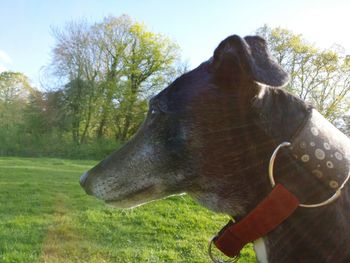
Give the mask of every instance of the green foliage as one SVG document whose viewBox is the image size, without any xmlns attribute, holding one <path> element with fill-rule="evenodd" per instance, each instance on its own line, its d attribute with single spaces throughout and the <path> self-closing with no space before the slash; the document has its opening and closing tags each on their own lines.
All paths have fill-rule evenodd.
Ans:
<svg viewBox="0 0 350 263">
<path fill-rule="evenodd" d="M 344 116 L 350 108 L 349 98 L 350 92 L 350 78 L 349 59 L 344 53 L 344 49 L 338 45 L 334 45 L 331 49 L 321 50 L 306 41 L 301 35 L 295 34 L 291 31 L 281 28 L 271 28 L 266 25 L 257 30 L 258 34 L 265 38 L 272 53 L 277 60 L 291 76 L 289 85 L 285 88 L 313 105 L 327 118 L 337 124 L 344 122 Z"/>
<path fill-rule="evenodd" d="M 28 81 L 27 77 L 21 73 L 17 72 L 6 71 L 0 73 L 0 101 L 3 103 L 7 103 L 12 104 L 10 103 L 26 100 L 26 99 L 31 92 L 31 88 Z"/>
<path fill-rule="evenodd" d="M 52 50 L 52 62 L 46 69 L 57 79 L 58 86 L 42 91 L 32 88 L 24 74 L 13 72 L 4 72 L 0 74 L 0 155 L 39 156 L 51 156 L 73 158 L 101 158 L 123 142 L 127 140 L 135 133 L 145 117 L 148 99 L 172 80 L 179 70 L 179 47 L 165 36 L 148 31 L 144 25 L 133 21 L 126 15 L 118 17 L 108 16 L 102 21 L 91 25 L 83 21 L 68 23 L 64 29 L 54 29 L 55 44 Z"/>
<path fill-rule="evenodd" d="M 15 72 L 2 72 L 0 75 L 0 154 L 3 154 L 6 150 L 7 146 L 13 147 L 12 144 L 15 144 L 17 139 L 21 137 L 21 132 L 25 124 L 25 119 L 22 113 L 23 113 L 30 96 L 33 91 L 30 86 L 27 79 L 23 74 Z"/>
<path fill-rule="evenodd" d="M 65 262 L 69 263 L 84 262 L 116 262 L 120 263 L 159 262 L 210 262 L 206 252 L 208 241 L 226 222 L 227 218 L 222 215 L 215 214 L 199 206 L 187 196 L 172 197 L 129 210 L 122 210 L 109 207 L 96 199 L 85 194 L 78 183 L 78 179 L 81 174 L 96 163 L 92 161 L 75 161 L 60 159 L 40 158 L 36 159 L 12 158 L 0 158 L 0 169 L 2 188 L 0 195 L 0 261 L 5 263 L 20 262 Z M 250 244 L 243 252 L 239 263 L 255 262 L 255 257 Z"/>
<path fill-rule="evenodd" d="M 22 111 L 25 106 L 32 91 L 31 87 L 29 86 L 27 78 L 23 74 L 15 72 L 2 72 L 0 75 L 0 131 L 4 136 L 9 135 L 17 129 L 23 124 L 23 116 L 21 115 Z"/>
<path fill-rule="evenodd" d="M 152 95 L 166 84 L 176 71 L 175 62 L 179 60 L 179 47 L 165 36 L 148 31 L 144 25 L 132 21 L 130 17 L 125 15 L 118 17 L 109 16 L 101 22 L 90 25 L 83 21 L 67 24 L 65 29 L 55 31 L 56 44 L 54 48 L 51 66 L 55 75 L 62 78 L 68 82 L 62 90 L 65 98 L 64 110 L 68 113 L 68 118 L 73 141 L 80 144 L 93 137 L 113 137 L 120 141 L 124 141 L 131 137 L 143 119 L 147 109 L 145 101 Z"/>
<path fill-rule="evenodd" d="M 30 87 L 26 77 L 22 73 L 4 72 L 0 74 L 0 148 L 0 156 L 50 156 L 85 159 L 96 159 L 103 158 L 114 150 L 119 147 L 119 143 L 110 138 L 102 138 L 93 140 L 89 140 L 84 144 L 77 144 L 69 138 L 68 133 L 71 127 L 69 123 L 71 114 L 64 105 L 65 94 L 62 92 L 51 92 L 43 93 Z"/>
<path fill-rule="evenodd" d="M 4 137 L 0 134 L 1 141 L 0 156 L 13 156 L 36 157 L 62 157 L 74 159 L 102 159 L 115 150 L 120 147 L 121 144 L 111 139 L 102 139 L 90 141 L 83 144 L 78 145 L 69 139 L 62 136 L 59 131 L 54 131 L 46 135 L 37 136 L 30 134 L 24 134 L 18 131 L 10 136 Z"/>
</svg>

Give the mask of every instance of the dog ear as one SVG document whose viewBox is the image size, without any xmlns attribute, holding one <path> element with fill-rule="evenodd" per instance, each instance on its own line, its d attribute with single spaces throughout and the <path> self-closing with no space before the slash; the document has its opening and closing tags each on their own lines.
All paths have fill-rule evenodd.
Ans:
<svg viewBox="0 0 350 263">
<path fill-rule="evenodd" d="M 244 79 L 248 79 L 274 87 L 280 87 L 286 85 L 289 80 L 289 76 L 274 60 L 267 48 L 266 42 L 263 38 L 255 36 L 248 36 L 243 39 L 236 35 L 234 35 L 227 38 L 221 42 L 214 52 L 213 62 L 213 66 L 217 76 L 222 82 L 230 82 Z"/>
</svg>

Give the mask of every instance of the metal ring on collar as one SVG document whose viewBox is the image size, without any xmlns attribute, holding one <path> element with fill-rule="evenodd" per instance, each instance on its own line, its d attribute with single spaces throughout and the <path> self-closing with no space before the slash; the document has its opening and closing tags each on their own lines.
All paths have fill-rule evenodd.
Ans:
<svg viewBox="0 0 350 263">
<path fill-rule="evenodd" d="M 208 254 L 211 260 L 215 263 L 236 263 L 238 260 L 240 256 L 240 255 L 233 257 L 232 261 L 226 261 L 220 260 L 214 257 L 212 253 L 212 245 L 214 241 L 217 236 L 215 236 L 209 241 L 208 250 Z"/>
<path fill-rule="evenodd" d="M 335 201 L 341 195 L 341 191 L 349 180 L 350 176 L 350 171 L 347 177 L 342 184 L 330 198 L 325 201 L 319 203 L 313 204 L 299 204 L 300 207 L 309 208 L 314 208 L 324 206 L 329 204 Z M 277 155 L 277 154 L 281 148 L 291 146 L 291 142 L 282 142 L 281 144 L 277 146 L 272 155 L 270 159 L 268 173 L 269 171 L 269 176 L 270 182 L 272 187 L 275 187 L 276 183 L 275 183 L 273 171 L 274 167 L 274 162 Z"/>
</svg>

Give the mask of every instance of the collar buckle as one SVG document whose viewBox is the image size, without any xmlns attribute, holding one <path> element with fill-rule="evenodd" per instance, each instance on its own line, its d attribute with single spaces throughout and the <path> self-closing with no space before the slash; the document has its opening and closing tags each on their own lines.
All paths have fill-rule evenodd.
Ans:
<svg viewBox="0 0 350 263">
<path fill-rule="evenodd" d="M 208 249 L 208 253 L 209 257 L 212 261 L 214 263 L 234 263 L 238 262 L 239 258 L 240 258 L 240 254 L 237 255 L 232 258 L 231 261 L 226 261 L 219 259 L 216 258 L 213 254 L 212 249 L 212 245 L 219 236 L 220 235 L 215 235 L 214 238 L 213 236 L 209 242 Z"/>
</svg>

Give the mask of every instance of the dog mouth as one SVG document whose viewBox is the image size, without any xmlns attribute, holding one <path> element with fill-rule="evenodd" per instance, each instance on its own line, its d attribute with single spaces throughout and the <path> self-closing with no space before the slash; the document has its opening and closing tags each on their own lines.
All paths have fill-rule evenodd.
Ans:
<svg viewBox="0 0 350 263">
<path fill-rule="evenodd" d="M 156 186 L 152 185 L 136 190 L 129 193 L 122 194 L 110 199 L 105 199 L 104 202 L 109 205 L 116 207 L 123 208 L 129 208 L 134 207 L 146 202 L 153 200 L 155 198 L 152 198 L 154 192 L 156 192 Z"/>
</svg>

